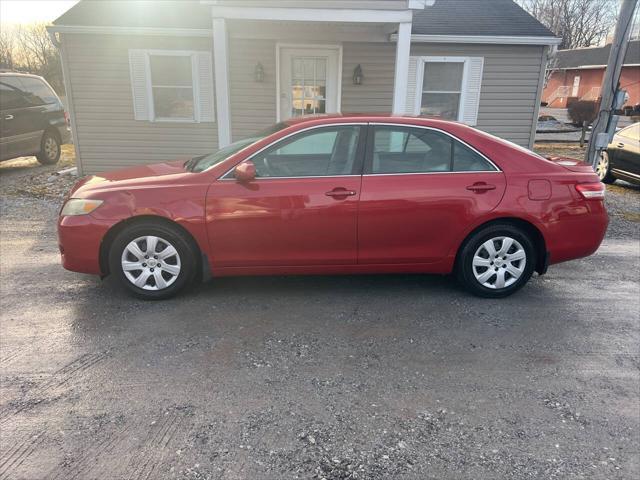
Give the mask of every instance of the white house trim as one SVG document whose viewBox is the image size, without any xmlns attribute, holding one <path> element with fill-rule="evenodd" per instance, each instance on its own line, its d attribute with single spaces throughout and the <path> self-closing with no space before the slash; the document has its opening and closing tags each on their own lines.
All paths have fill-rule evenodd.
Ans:
<svg viewBox="0 0 640 480">
<path fill-rule="evenodd" d="M 393 114 L 400 115 L 404 112 L 407 94 L 407 90 L 409 70 L 409 62 L 411 42 L 411 33 L 412 23 L 410 22 L 400 23 L 397 37 L 394 84 L 392 110 Z"/>
<path fill-rule="evenodd" d="M 228 38 L 225 19 L 213 18 L 213 25 L 214 70 L 215 82 L 215 92 L 217 116 L 218 134 L 218 142 L 220 149 L 230 144 L 232 136 L 231 129 L 230 97 L 229 78 L 229 58 Z"/>
<path fill-rule="evenodd" d="M 325 22 L 372 23 L 397 23 L 412 22 L 412 11 L 407 9 L 399 10 L 349 9 L 327 8 L 295 8 L 261 7 L 236 7 L 220 6 L 210 2 L 204 3 L 212 5 L 212 13 L 214 17 L 238 20 L 288 21 Z"/>
<path fill-rule="evenodd" d="M 105 26 L 76 26 L 54 25 L 46 27 L 48 31 L 53 33 L 74 34 L 107 34 L 130 35 L 143 35 L 193 37 L 210 37 L 213 31 L 209 29 L 168 28 L 142 27 L 127 27 Z"/>
<path fill-rule="evenodd" d="M 452 43 L 475 44 L 490 44 L 513 45 L 559 45 L 563 39 L 555 37 L 521 36 L 478 36 L 456 35 L 424 35 L 416 34 L 411 36 L 411 42 L 418 43 Z M 398 41 L 398 34 L 392 34 L 390 37 L 391 41 Z"/>
</svg>

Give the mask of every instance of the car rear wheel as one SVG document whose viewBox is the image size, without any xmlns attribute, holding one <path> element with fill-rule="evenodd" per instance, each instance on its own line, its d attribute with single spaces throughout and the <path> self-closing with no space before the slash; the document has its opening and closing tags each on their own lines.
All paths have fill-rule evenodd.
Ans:
<svg viewBox="0 0 640 480">
<path fill-rule="evenodd" d="M 115 238 L 109 253 L 110 272 L 116 275 L 120 284 L 138 298 L 153 300 L 170 298 L 192 283 L 197 269 L 196 253 L 191 241 L 182 231 L 169 225 L 150 223 L 131 225 L 124 230 Z"/>
<path fill-rule="evenodd" d="M 458 278 L 468 291 L 476 295 L 489 298 L 501 298 L 512 294 L 524 286 L 530 278 L 533 273 L 536 262 L 535 248 L 527 233 L 515 226 L 508 224 L 496 224 L 481 230 L 470 237 L 461 250 L 457 265 L 457 274 Z"/>
<path fill-rule="evenodd" d="M 59 161 L 61 150 L 60 142 L 55 134 L 49 131 L 45 131 L 41 140 L 41 147 L 40 152 L 36 155 L 37 161 L 43 165 L 51 165 L 55 164 Z"/>
<path fill-rule="evenodd" d="M 601 182 L 609 184 L 614 183 L 616 179 L 611 173 L 610 168 L 610 162 L 608 152 L 604 151 L 600 153 L 596 166 L 595 170 Z"/>
</svg>

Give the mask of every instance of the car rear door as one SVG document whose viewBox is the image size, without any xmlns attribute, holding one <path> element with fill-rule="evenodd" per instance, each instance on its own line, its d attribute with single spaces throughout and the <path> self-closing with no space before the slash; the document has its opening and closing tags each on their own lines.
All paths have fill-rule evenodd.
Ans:
<svg viewBox="0 0 640 480">
<path fill-rule="evenodd" d="M 336 265 L 356 264 L 357 254 L 357 209 L 360 190 L 362 161 L 365 145 L 363 135 L 365 127 L 359 124 L 340 125 L 317 127 L 290 136 L 254 155 L 250 159 L 256 166 L 257 178 L 249 182 L 238 182 L 231 172 L 216 181 L 209 189 L 206 210 L 213 267 Z"/>
<path fill-rule="evenodd" d="M 478 217 L 491 211 L 499 204 L 505 189 L 505 176 L 492 163 L 478 152 L 442 131 L 431 128 L 384 124 L 372 124 L 369 131 L 358 219 L 358 263 L 366 264 L 433 263 L 444 258 L 468 226 Z"/>
</svg>

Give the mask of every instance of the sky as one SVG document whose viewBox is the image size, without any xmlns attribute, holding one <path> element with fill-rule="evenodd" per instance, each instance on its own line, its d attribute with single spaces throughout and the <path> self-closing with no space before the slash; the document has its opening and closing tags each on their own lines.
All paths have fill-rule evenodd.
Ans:
<svg viewBox="0 0 640 480">
<path fill-rule="evenodd" d="M 40 22 L 51 22 L 61 15 L 80 0 L 0 0 L 0 22 L 3 24 L 14 24 Z"/>
</svg>

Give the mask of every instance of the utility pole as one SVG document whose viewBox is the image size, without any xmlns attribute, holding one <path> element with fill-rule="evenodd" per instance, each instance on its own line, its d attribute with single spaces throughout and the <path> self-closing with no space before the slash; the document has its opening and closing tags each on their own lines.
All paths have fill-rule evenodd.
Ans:
<svg viewBox="0 0 640 480">
<path fill-rule="evenodd" d="M 619 90 L 619 80 L 630 35 L 631 26 L 633 22 L 634 11 L 637 6 L 638 0 L 622 0 L 620 11 L 615 30 L 601 91 L 601 100 L 599 113 L 593 125 L 591 135 L 585 157 L 585 162 L 595 166 L 600 152 L 607 148 L 613 137 L 618 119 L 614 110 L 621 108 L 624 101 L 624 92 Z"/>
</svg>

